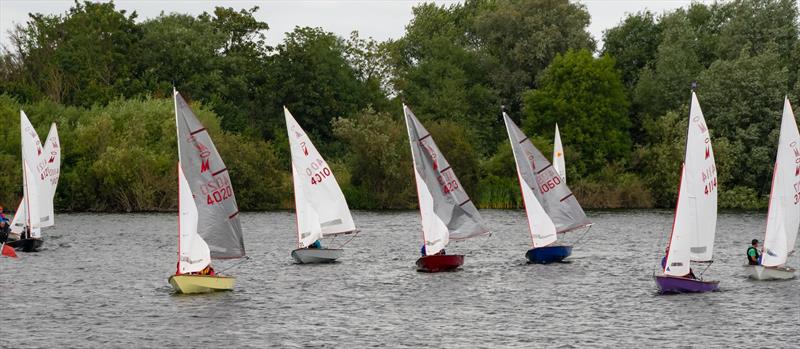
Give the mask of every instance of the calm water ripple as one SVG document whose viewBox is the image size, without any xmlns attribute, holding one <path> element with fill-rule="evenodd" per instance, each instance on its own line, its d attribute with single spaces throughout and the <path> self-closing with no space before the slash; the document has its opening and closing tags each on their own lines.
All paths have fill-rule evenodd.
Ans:
<svg viewBox="0 0 800 349">
<path fill-rule="evenodd" d="M 800 281 L 756 282 L 746 279 L 744 252 L 751 238 L 763 239 L 765 213 L 722 213 L 719 218 L 714 263 L 703 276 L 721 281 L 721 292 L 690 295 L 658 296 L 651 276 L 661 258 L 672 221 L 672 211 L 589 212 L 595 226 L 576 247 L 570 263 L 544 266 L 524 264 L 529 242 L 523 211 L 483 210 L 483 214 L 495 232 L 491 237 L 451 243 L 447 251 L 467 255 L 463 269 L 454 273 L 418 274 L 414 267 L 420 243 L 418 212 L 354 212 L 354 219 L 363 233 L 349 244 L 340 263 L 329 265 L 294 265 L 288 253 L 296 246 L 293 212 L 249 213 L 241 215 L 250 260 L 230 271 L 238 279 L 234 292 L 187 296 L 174 295 L 166 279 L 175 270 L 177 218 L 171 214 L 60 214 L 57 227 L 45 231 L 45 250 L 13 260 L 0 257 L 0 347 L 15 348 L 245 347 L 328 348 L 351 347 L 411 347 L 480 348 L 550 346 L 560 348 L 597 347 L 791 347 L 800 342 Z M 578 240 L 579 234 L 567 234 L 566 241 Z M 796 255 L 789 264 L 800 265 Z"/>
</svg>

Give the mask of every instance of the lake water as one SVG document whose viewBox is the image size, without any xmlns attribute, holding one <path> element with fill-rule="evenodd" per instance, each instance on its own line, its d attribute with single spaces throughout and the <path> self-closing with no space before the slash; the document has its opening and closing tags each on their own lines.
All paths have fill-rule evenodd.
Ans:
<svg viewBox="0 0 800 349">
<path fill-rule="evenodd" d="M 636 211 L 588 212 L 596 226 L 576 245 L 570 264 L 526 265 L 524 255 L 530 244 L 523 211 L 483 210 L 484 215 L 494 232 L 493 236 L 449 244 L 448 252 L 466 254 L 464 269 L 450 273 L 427 274 L 414 271 L 420 244 L 418 212 L 354 212 L 354 218 L 362 233 L 350 243 L 340 263 L 329 265 L 295 265 L 289 254 L 296 244 L 294 214 L 287 212 L 241 214 L 249 260 L 229 272 L 237 277 L 235 292 L 185 296 L 174 295 L 166 279 L 175 271 L 177 218 L 172 214 L 60 214 L 55 228 L 44 230 L 45 249 L 38 253 L 21 254 L 19 259 L 0 258 L 0 348 L 49 348 L 182 347 L 186 348 L 299 347 L 339 348 L 366 347 L 435 347 L 460 348 L 537 347 L 793 347 L 800 341 L 800 281 L 757 282 L 746 279 L 744 253 L 751 238 L 763 239 L 765 213 L 720 213 L 714 262 L 703 277 L 720 280 L 721 293 L 657 296 L 652 274 L 661 258 L 672 221 L 672 211 Z M 567 234 L 566 240 L 579 240 L 580 234 Z M 789 264 L 799 265 L 797 256 Z"/>
</svg>

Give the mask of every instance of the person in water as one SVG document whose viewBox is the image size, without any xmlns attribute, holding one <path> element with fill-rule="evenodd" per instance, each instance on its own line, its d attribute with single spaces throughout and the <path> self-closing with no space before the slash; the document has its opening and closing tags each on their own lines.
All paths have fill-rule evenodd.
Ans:
<svg viewBox="0 0 800 349">
<path fill-rule="evenodd" d="M 760 242 L 756 239 L 751 240 L 751 246 L 749 247 L 748 248 L 746 253 L 747 255 L 749 265 L 759 265 L 761 260 L 761 255 L 758 249 L 758 242 Z"/>
<path fill-rule="evenodd" d="M 310 244 L 307 248 L 312 249 L 321 249 L 322 247 L 320 240 L 316 240 L 314 243 Z"/>
</svg>

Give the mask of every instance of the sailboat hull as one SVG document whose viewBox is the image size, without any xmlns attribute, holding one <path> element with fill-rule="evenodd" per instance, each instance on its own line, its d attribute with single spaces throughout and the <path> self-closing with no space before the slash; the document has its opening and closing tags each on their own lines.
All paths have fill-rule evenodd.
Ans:
<svg viewBox="0 0 800 349">
<path fill-rule="evenodd" d="M 797 269 L 786 267 L 767 267 L 760 265 L 754 265 L 752 266 L 746 266 L 749 270 L 750 275 L 749 275 L 751 279 L 760 280 L 787 280 L 792 279 L 796 277 L 795 273 Z"/>
<path fill-rule="evenodd" d="M 705 281 L 694 279 L 664 275 L 662 276 L 655 276 L 656 283 L 659 289 L 661 294 L 686 293 L 697 293 L 718 291 L 719 285 L 719 281 Z"/>
<path fill-rule="evenodd" d="M 343 253 L 343 249 L 330 249 L 326 248 L 318 249 L 300 248 L 292 251 L 291 254 L 292 258 L 298 263 L 302 264 L 325 263 L 331 263 L 336 261 Z"/>
<path fill-rule="evenodd" d="M 432 255 L 430 256 L 425 256 L 420 258 L 416 261 L 417 271 L 424 272 L 432 272 L 453 271 L 460 267 L 464 262 L 464 255 Z"/>
<path fill-rule="evenodd" d="M 528 263 L 539 264 L 546 264 L 564 261 L 562 260 L 571 255 L 572 250 L 572 246 L 544 246 L 546 247 L 534 248 L 527 251 L 526 256 Z"/>
<path fill-rule="evenodd" d="M 25 239 L 21 239 L 13 241 L 10 241 L 5 244 L 12 247 L 17 250 L 21 250 L 23 252 L 38 252 L 39 248 L 43 245 L 43 239 L 37 238 L 29 238 Z"/>
<path fill-rule="evenodd" d="M 174 275 L 169 277 L 169 282 L 173 287 L 177 293 L 188 294 L 205 293 L 219 291 L 229 291 L 233 289 L 235 282 L 235 278 L 227 276 L 193 275 Z"/>
</svg>

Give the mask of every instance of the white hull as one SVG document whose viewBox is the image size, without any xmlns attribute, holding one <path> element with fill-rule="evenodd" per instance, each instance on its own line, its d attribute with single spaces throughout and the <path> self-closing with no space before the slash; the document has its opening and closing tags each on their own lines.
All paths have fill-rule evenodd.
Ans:
<svg viewBox="0 0 800 349">
<path fill-rule="evenodd" d="M 291 256 L 298 263 L 304 264 L 321 263 L 330 263 L 341 257 L 343 250 L 341 249 L 329 249 L 325 248 L 321 249 L 315 249 L 301 248 L 292 251 Z"/>
<path fill-rule="evenodd" d="M 795 269 L 787 267 L 766 267 L 759 265 L 753 266 L 746 266 L 749 270 L 749 274 L 750 278 L 757 280 L 785 280 L 792 279 L 796 277 L 795 273 Z"/>
</svg>

